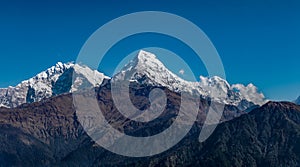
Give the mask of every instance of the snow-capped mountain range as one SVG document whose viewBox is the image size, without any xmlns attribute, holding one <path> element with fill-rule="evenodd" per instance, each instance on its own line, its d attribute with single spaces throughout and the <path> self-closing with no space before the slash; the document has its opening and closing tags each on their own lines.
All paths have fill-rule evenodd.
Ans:
<svg viewBox="0 0 300 167">
<path fill-rule="evenodd" d="M 267 102 L 263 94 L 258 91 L 257 87 L 250 83 L 246 86 L 239 84 L 230 85 L 227 81 L 217 76 L 211 77 L 206 77 L 200 76 L 200 82 L 192 82 L 184 80 L 179 77 L 175 74 L 170 71 L 158 60 L 154 54 L 141 50 L 136 57 L 136 58 L 131 61 L 118 73 L 112 79 L 119 80 L 132 80 L 140 83 L 144 83 L 163 86 L 173 91 L 178 92 L 183 91 L 193 93 L 199 93 L 203 97 L 209 97 L 219 102 L 232 105 L 238 106 L 242 109 L 248 108 L 248 106 L 253 105 L 262 105 Z M 219 96 L 223 94 L 226 96 Z"/>
<path fill-rule="evenodd" d="M 94 85 L 101 84 L 103 79 L 108 77 L 101 73 L 95 70 L 91 70 L 90 68 L 76 64 L 70 63 L 63 64 L 59 62 L 54 66 L 53 66 L 31 78 L 27 80 L 23 81 L 14 87 L 2 88 L 0 90 L 0 106 L 4 107 L 11 108 L 18 106 L 24 103 L 28 103 L 40 101 L 44 99 L 52 96 L 70 92 L 75 91 L 82 85 L 86 82 L 86 77 L 89 84 Z M 72 79 L 73 73 L 74 71 L 74 84 L 72 84 Z"/>
<path fill-rule="evenodd" d="M 112 77 L 113 80 L 120 80 L 127 79 L 133 82 L 138 82 L 144 84 L 157 85 L 166 87 L 172 91 L 179 92 L 183 91 L 193 93 L 198 93 L 203 97 L 208 97 L 223 103 L 237 106 L 241 109 L 246 109 L 251 106 L 256 105 L 261 105 L 267 102 L 263 94 L 259 92 L 257 88 L 252 83 L 246 86 L 239 84 L 230 85 L 227 81 L 217 76 L 211 77 L 206 77 L 200 76 L 200 82 L 192 82 L 184 80 L 166 68 L 163 63 L 158 60 L 154 54 L 141 50 L 136 57 L 132 60 L 118 73 Z M 71 63 L 64 64 L 60 62 L 54 66 L 38 74 L 34 77 L 24 81 L 14 87 L 4 88 L 0 89 L 0 106 L 11 108 L 18 106 L 21 104 L 35 102 L 52 96 L 75 91 L 81 86 L 89 84 L 93 86 L 100 86 L 104 79 L 110 79 L 110 78 L 95 70 L 91 70 L 89 67 Z M 72 77 L 74 71 L 74 83 L 72 85 Z M 226 93 L 225 97 L 218 95 Z"/>
</svg>

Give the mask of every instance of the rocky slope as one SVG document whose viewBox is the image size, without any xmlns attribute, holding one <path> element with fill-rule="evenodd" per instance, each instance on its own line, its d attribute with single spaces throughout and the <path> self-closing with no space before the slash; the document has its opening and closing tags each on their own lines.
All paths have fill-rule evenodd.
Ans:
<svg viewBox="0 0 300 167">
<path fill-rule="evenodd" d="M 98 146 L 86 135 L 77 119 L 77 114 L 74 109 L 72 103 L 73 103 L 71 94 L 65 94 L 46 99 L 40 102 L 36 102 L 28 104 L 23 104 L 15 108 L 0 108 L 0 143 L 2 143 L 0 149 L 0 157 L 8 166 L 22 164 L 34 165 L 61 164 L 83 165 L 87 162 L 83 159 L 97 158 L 98 153 L 109 153 Z M 111 99 L 110 84 L 106 83 L 101 88 L 97 88 L 99 105 L 106 118 L 115 128 L 124 133 L 135 136 L 144 136 L 153 135 L 162 131 L 169 127 L 173 122 L 179 110 L 180 104 L 180 95 L 165 88 L 160 86 L 166 93 L 168 99 L 167 103 L 167 107 L 163 113 L 156 119 L 146 123 L 131 121 L 118 112 Z M 149 91 L 157 87 L 141 85 L 132 85 L 130 92 L 130 96 L 133 103 L 137 108 L 144 109 L 148 108 L 150 103 L 148 99 Z M 197 122 L 191 132 L 195 132 L 203 123 L 209 105 L 209 101 L 201 100 L 199 108 L 200 110 L 198 117 Z M 244 113 L 234 106 L 226 106 L 222 120 L 227 120 Z M 78 159 L 81 162 L 77 164 L 77 160 L 72 156 L 77 156 L 81 149 L 87 149 L 82 159 Z M 93 154 L 93 149 L 97 149 L 97 153 Z M 34 156 L 37 151 L 39 156 Z M 24 150 L 19 153 L 18 150 Z"/>
<path fill-rule="evenodd" d="M 290 103 L 270 102 L 260 108 L 254 110 L 249 113 L 230 121 L 220 124 L 208 140 L 203 143 L 199 143 L 197 139 L 198 132 L 193 133 L 188 136 L 172 149 L 159 155 L 146 158 L 129 158 L 108 154 L 103 154 L 99 155 L 96 161 L 94 161 L 93 165 L 101 164 L 102 166 L 111 165 L 125 164 L 129 166 L 272 166 L 276 167 L 299 166 L 300 162 L 300 107 Z"/>
<path fill-rule="evenodd" d="M 234 166 L 300 166 L 300 108 L 300 107 L 291 103 L 283 102 L 282 103 L 276 102 L 270 102 L 260 108 L 254 110 L 250 113 L 232 121 L 227 123 L 221 124 L 210 138 L 211 139 L 204 144 L 201 153 L 202 156 L 201 163 L 208 163 L 213 165 Z M 218 159 L 218 161 L 213 161 L 213 159 Z"/>
<path fill-rule="evenodd" d="M 166 152 L 148 158 L 132 158 L 120 156 L 109 152 L 96 144 L 86 135 L 77 119 L 77 115 L 72 105 L 72 98 L 70 94 L 66 94 L 47 99 L 41 102 L 36 102 L 29 104 L 24 104 L 18 107 L 10 109 L 6 108 L 0 108 L 0 160 L 4 166 L 51 166 L 55 165 L 64 166 L 114 166 L 119 165 L 142 166 L 192 166 L 196 165 L 211 166 L 300 166 L 300 107 L 292 103 L 269 102 L 263 106 L 232 120 L 220 124 L 210 138 L 203 143 L 199 143 L 198 136 L 209 105 L 209 101 L 201 100 L 197 122 L 187 136 L 178 144 Z M 176 117 L 180 103 L 180 95 L 160 86 L 166 92 L 168 99 L 168 106 L 160 117 L 148 123 L 137 122 L 126 119 L 117 111 L 111 99 L 109 82 L 100 88 L 96 90 L 98 95 L 99 106 L 106 118 L 118 130 L 134 136 L 145 136 L 157 134 L 170 126 Z M 136 107 L 145 109 L 150 106 L 147 97 L 149 92 L 154 86 L 133 85 L 130 97 Z M 234 106 L 226 106 L 224 115 L 234 113 L 239 110 Z"/>
</svg>

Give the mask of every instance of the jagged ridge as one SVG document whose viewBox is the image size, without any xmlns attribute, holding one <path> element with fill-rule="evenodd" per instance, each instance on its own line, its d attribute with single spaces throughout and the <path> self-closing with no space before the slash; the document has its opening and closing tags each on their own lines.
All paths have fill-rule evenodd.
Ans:
<svg viewBox="0 0 300 167">
<path fill-rule="evenodd" d="M 120 72 L 113 76 L 113 80 L 118 80 L 127 79 L 144 84 L 157 85 L 165 87 L 174 92 L 188 92 L 194 94 L 196 93 L 205 98 L 209 98 L 218 102 L 226 104 L 238 106 L 242 111 L 254 105 L 260 105 L 265 104 L 266 100 L 263 94 L 258 92 L 258 89 L 252 84 L 245 86 L 241 84 L 230 85 L 227 81 L 217 76 L 211 77 L 206 77 L 200 76 L 200 82 L 192 82 L 184 80 L 166 68 L 163 63 L 158 60 L 154 54 L 141 50 L 136 57 L 136 58 L 129 62 Z M 111 79 L 96 70 L 92 70 L 88 67 L 70 63 L 64 64 L 60 62 L 54 66 L 28 80 L 22 82 L 15 87 L 0 89 L 0 106 L 8 107 L 9 108 L 19 106 L 20 104 L 40 101 L 43 99 L 56 95 L 77 90 L 87 86 L 99 86 L 102 82 L 104 78 Z M 72 83 L 72 77 L 73 73 L 75 74 Z"/>
<path fill-rule="evenodd" d="M 23 81 L 15 87 L 9 86 L 11 87 L 0 89 L 0 106 L 9 108 L 16 107 L 22 104 L 26 103 L 37 102 L 55 95 L 76 91 L 81 85 L 85 85 L 89 84 L 95 86 L 102 83 L 104 78 L 109 78 L 102 73 L 91 69 L 85 66 L 81 66 L 77 64 L 69 63 L 64 64 L 59 62 L 54 66 L 53 66 L 31 78 L 27 80 Z M 72 77 L 74 77 L 74 84 L 72 84 Z"/>
<path fill-rule="evenodd" d="M 231 85 L 225 80 L 217 76 L 210 77 L 206 77 L 200 76 L 200 82 L 191 82 L 184 80 L 166 68 L 163 63 L 158 60 L 154 54 L 141 50 L 136 57 L 136 58 L 131 61 L 118 73 L 112 78 L 115 80 L 132 80 L 141 83 L 145 83 L 153 85 L 158 85 L 166 87 L 171 90 L 177 92 L 183 91 L 193 93 L 198 93 L 202 96 L 212 98 L 212 99 L 221 103 L 233 105 L 238 106 L 242 109 L 245 109 L 253 105 L 262 105 L 267 102 L 263 94 L 258 91 L 257 87 L 252 84 L 245 86 L 241 84 L 237 84 Z"/>
</svg>

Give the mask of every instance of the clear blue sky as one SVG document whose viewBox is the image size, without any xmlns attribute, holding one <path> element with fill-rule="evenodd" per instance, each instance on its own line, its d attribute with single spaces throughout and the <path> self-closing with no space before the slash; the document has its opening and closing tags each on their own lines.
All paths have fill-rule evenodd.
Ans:
<svg viewBox="0 0 300 167">
<path fill-rule="evenodd" d="M 0 1 L 0 53 L 1 57 L 0 76 L 0 87 L 5 87 L 16 84 L 53 65 L 58 61 L 67 62 L 75 60 L 81 47 L 89 36 L 102 25 L 111 20 L 128 13 L 147 10 L 155 10 L 169 12 L 185 17 L 199 26 L 209 37 L 217 49 L 223 61 L 227 78 L 230 83 L 254 83 L 269 99 L 284 100 L 293 100 L 300 94 L 300 19 L 300 1 L 294 0 L 249 0 L 207 1 L 191 0 L 187 1 L 169 0 L 153 1 L 139 0 L 123 1 L 125 0 L 95 1 L 20 1 Z M 160 46 L 170 48 L 176 45 L 176 41 L 154 34 L 142 37 L 137 36 L 132 39 L 127 39 L 129 43 L 121 42 L 116 47 L 118 51 L 111 51 L 110 54 L 119 54 L 121 60 L 122 55 L 140 47 Z M 99 69 L 108 74 L 112 73 L 112 68 L 115 64 L 109 61 Z M 205 74 L 199 62 L 190 61 L 199 74 Z M 158 39 L 163 42 L 154 43 Z M 181 51 L 183 55 L 189 53 Z M 164 46 L 165 42 L 169 43 Z"/>
</svg>

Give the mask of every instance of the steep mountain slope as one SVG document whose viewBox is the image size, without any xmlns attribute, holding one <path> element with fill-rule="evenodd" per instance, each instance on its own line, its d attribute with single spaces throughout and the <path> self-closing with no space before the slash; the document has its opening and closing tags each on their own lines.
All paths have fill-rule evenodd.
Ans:
<svg viewBox="0 0 300 167">
<path fill-rule="evenodd" d="M 205 142 L 200 155 L 202 156 L 201 163 L 205 164 L 206 163 L 219 166 L 219 165 L 228 166 L 300 166 L 300 107 L 293 104 L 294 103 L 281 102 L 283 103 L 275 102 L 270 102 L 260 108 L 256 109 L 249 113 L 227 123 L 221 124 L 207 142 Z M 218 159 L 218 162 L 213 160 Z"/>
<path fill-rule="evenodd" d="M 117 155 L 109 152 L 96 144 L 86 135 L 77 119 L 77 115 L 73 107 L 71 94 L 64 94 L 47 99 L 43 101 L 26 104 L 11 109 L 5 108 L 0 108 L 0 144 L 0 160 L 4 160 L 6 166 L 20 165 L 22 164 L 29 165 L 92 166 L 110 166 L 119 165 L 142 166 L 185 166 L 194 165 L 219 166 L 298 166 L 300 162 L 300 107 L 291 103 L 284 103 L 270 102 L 261 107 L 230 121 L 220 124 L 210 138 L 203 143 L 199 143 L 198 136 L 209 105 L 209 101 L 201 100 L 199 107 L 200 111 L 196 123 L 187 136 L 178 144 L 166 152 L 155 156 L 144 158 L 130 158 Z M 180 104 L 180 94 L 170 91 L 163 87 L 159 87 L 166 92 L 168 99 L 168 104 L 166 109 L 159 118 L 147 123 L 136 122 L 129 120 L 120 114 L 115 107 L 111 98 L 109 82 L 96 89 L 98 96 L 99 106 L 106 118 L 118 130 L 134 136 L 145 136 L 157 134 L 169 127 L 176 117 Z M 158 86 L 140 85 L 131 85 L 130 97 L 134 105 L 138 108 L 145 109 L 149 106 L 148 95 L 151 89 Z M 227 116 L 234 117 L 229 115 L 240 111 L 234 106 L 226 106 L 223 119 Z"/>
<path fill-rule="evenodd" d="M 159 155 L 146 158 L 129 158 L 111 154 L 103 154 L 99 155 L 93 165 L 101 164 L 101 166 L 112 165 L 125 164 L 129 166 L 238 166 L 271 166 L 276 167 L 299 166 L 300 162 L 300 107 L 290 103 L 270 102 L 260 108 L 256 109 L 249 113 L 230 121 L 220 124 L 208 140 L 203 143 L 199 143 L 198 138 L 198 132 L 193 133 L 188 136 L 172 149 Z"/>
<path fill-rule="evenodd" d="M 201 88 L 199 84 L 191 82 L 186 81 L 176 75 L 167 69 L 162 62 L 159 61 L 154 54 L 141 50 L 136 57 L 132 60 L 122 69 L 120 73 L 116 74 L 113 78 L 115 80 L 132 80 L 137 81 L 142 84 L 146 83 L 152 85 L 160 85 L 166 87 L 171 90 L 178 92 L 183 91 L 191 93 L 196 90 L 199 94 L 206 95 L 207 93 Z"/>
<path fill-rule="evenodd" d="M 66 93 L 77 90 L 81 85 L 88 84 L 95 85 L 101 84 L 104 78 L 108 78 L 101 73 L 97 71 L 91 70 L 90 68 L 76 64 L 70 63 L 65 64 L 58 62 L 57 64 L 29 79 L 22 82 L 15 87 L 11 87 L 5 88 L 0 89 L 0 106 L 10 108 L 18 106 L 25 103 L 37 102 L 50 97 L 54 95 L 58 95 L 64 93 Z M 75 81 L 72 86 L 72 76 Z M 81 83 L 86 80 L 89 83 Z"/>
<path fill-rule="evenodd" d="M 295 101 L 296 104 L 300 105 L 300 95 Z"/>
<path fill-rule="evenodd" d="M 110 153 L 98 146 L 86 135 L 77 119 L 77 114 L 74 109 L 72 103 L 73 103 L 71 94 L 65 94 L 49 98 L 42 101 L 28 104 L 23 104 L 15 108 L 0 108 L 0 143 L 2 143 L 0 150 L 0 160 L 5 159 L 7 166 L 24 164 L 41 166 L 46 164 L 73 165 L 88 165 L 87 161 L 93 163 L 97 159 L 99 154 L 109 155 Z M 175 119 L 180 107 L 180 95 L 163 87 L 159 87 L 166 92 L 168 98 L 167 107 L 163 113 L 156 119 L 147 123 L 136 122 L 128 119 L 118 112 L 111 98 L 110 86 L 109 82 L 96 89 L 98 96 L 99 106 L 106 118 L 116 129 L 127 134 L 135 136 L 147 136 L 159 133 L 169 127 Z M 130 96 L 133 103 L 137 108 L 144 109 L 149 108 L 149 102 L 148 97 L 150 90 L 158 87 L 141 85 L 131 85 Z M 209 102 L 201 100 L 199 108 L 200 110 L 195 126 L 191 131 L 193 134 L 202 125 L 208 108 Z M 231 119 L 242 113 L 234 106 L 227 106 L 226 105 L 223 120 Z M 39 155 L 32 158 L 28 157 L 35 154 L 39 151 Z M 80 159 L 76 157 L 83 153 Z M 25 150 L 21 152 L 17 150 Z"/>
<path fill-rule="evenodd" d="M 258 92 L 257 88 L 252 84 L 245 86 L 241 84 L 237 84 L 230 86 L 228 82 L 221 78 L 216 76 L 209 78 L 200 76 L 200 82 L 192 82 L 186 81 L 182 79 L 167 69 L 162 62 L 159 61 L 154 54 L 141 50 L 136 57 L 136 58 L 129 62 L 120 72 L 113 76 L 113 80 L 119 81 L 124 80 L 129 80 L 136 81 L 142 84 L 158 85 L 166 87 L 171 90 L 177 92 L 183 92 L 197 93 L 206 98 L 211 98 L 216 101 L 221 103 L 233 105 L 238 106 L 242 111 L 254 105 L 262 105 L 267 102 L 263 94 Z"/>
<path fill-rule="evenodd" d="M 72 98 L 70 94 L 66 94 L 49 98 L 41 102 L 36 102 L 28 104 L 23 104 L 15 108 L 0 108 L 0 141 L 1 139 L 0 159 L 5 159 L 2 163 L 6 162 L 8 166 L 41 166 L 53 164 L 81 145 L 88 137 L 84 133 L 79 123 L 76 119 L 76 115 L 72 106 Z"/>
</svg>

